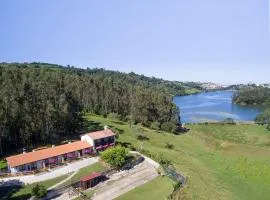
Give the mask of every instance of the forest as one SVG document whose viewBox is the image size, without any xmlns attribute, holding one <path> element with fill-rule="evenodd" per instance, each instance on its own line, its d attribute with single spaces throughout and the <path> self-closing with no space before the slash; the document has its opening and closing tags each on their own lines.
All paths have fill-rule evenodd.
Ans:
<svg viewBox="0 0 270 200">
<path fill-rule="evenodd" d="M 174 95 L 184 95 L 187 88 L 194 87 L 201 88 L 195 83 L 191 83 L 171 82 L 156 78 L 151 78 L 133 73 L 123 73 L 101 69 L 82 69 L 69 66 L 66 67 L 52 64 L 42 63 L 0 63 L 0 152 L 1 156 L 7 154 L 9 149 L 19 149 L 23 147 L 32 147 L 60 142 L 62 140 L 82 130 L 83 116 L 86 113 L 92 113 L 102 115 L 105 117 L 112 116 L 124 121 L 135 123 L 140 123 L 145 126 L 168 131 L 175 132 L 180 122 L 179 115 L 179 109 L 174 105 L 172 100 Z"/>
<path fill-rule="evenodd" d="M 261 86 L 249 85 L 235 91 L 233 98 L 234 103 L 238 104 L 247 105 L 266 105 L 270 104 L 270 88 L 265 87 Z"/>
<path fill-rule="evenodd" d="M 234 94 L 233 99 L 233 100 L 236 104 L 247 105 L 255 105 L 260 106 L 264 108 L 264 111 L 255 118 L 255 121 L 257 124 L 266 125 L 267 129 L 270 130 L 270 88 L 260 86 L 250 85 L 237 90 Z"/>
</svg>

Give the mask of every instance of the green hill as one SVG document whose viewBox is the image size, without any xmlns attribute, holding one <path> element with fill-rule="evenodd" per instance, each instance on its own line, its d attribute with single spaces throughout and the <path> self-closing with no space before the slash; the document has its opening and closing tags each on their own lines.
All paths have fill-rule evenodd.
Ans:
<svg viewBox="0 0 270 200">
<path fill-rule="evenodd" d="M 83 69 L 66 66 L 68 67 L 45 63 L 0 63 L 0 156 L 8 154 L 10 150 L 17 150 L 23 147 L 33 147 L 41 145 L 56 144 L 63 140 L 72 139 L 78 132 L 82 131 L 82 125 L 83 121 L 82 116 L 85 112 L 93 113 L 105 116 L 113 116 L 123 121 L 129 121 L 142 124 L 148 127 L 153 127 L 174 133 L 179 123 L 179 111 L 173 102 L 173 96 L 196 92 L 200 90 L 199 84 L 193 83 L 183 83 L 175 81 L 168 81 L 152 77 L 147 77 L 143 75 L 138 75 L 134 73 L 124 73 L 102 69 L 90 68 Z"/>
<path fill-rule="evenodd" d="M 118 140 L 121 144 L 129 147 L 142 149 L 153 155 L 157 154 L 169 159 L 177 170 L 187 176 L 188 182 L 186 186 L 175 195 L 174 199 L 191 199 L 214 200 L 218 199 L 223 200 L 228 200 L 232 199 L 239 200 L 252 200 L 256 199 L 265 200 L 269 199 L 270 189 L 270 161 L 269 157 L 270 151 L 270 133 L 264 127 L 257 125 L 241 125 L 201 124 L 188 126 L 192 129 L 186 134 L 178 136 L 161 131 L 157 131 L 135 125 L 131 125 L 119 121 L 98 116 L 89 115 L 86 117 L 89 121 L 89 130 L 98 126 L 108 125 L 120 133 Z M 151 195 L 150 186 L 146 184 L 145 189 L 140 187 L 139 191 L 145 191 L 145 197 L 150 199 Z M 142 134 L 149 139 L 146 140 L 138 140 L 138 134 Z M 128 199 L 128 194 L 120 198 L 121 199 Z M 167 144 L 171 144 L 172 148 L 168 148 Z M 155 187 L 156 193 L 158 190 L 158 186 Z M 171 191 L 169 186 L 167 193 Z M 161 194 L 160 199 L 164 199 Z"/>
</svg>

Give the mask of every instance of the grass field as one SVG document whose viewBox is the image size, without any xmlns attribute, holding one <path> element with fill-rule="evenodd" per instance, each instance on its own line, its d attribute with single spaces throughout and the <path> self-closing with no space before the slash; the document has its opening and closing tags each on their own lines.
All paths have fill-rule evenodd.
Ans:
<svg viewBox="0 0 270 200">
<path fill-rule="evenodd" d="M 68 175 L 65 175 L 52 179 L 47 180 L 42 182 L 36 183 L 31 184 L 20 187 L 22 188 L 14 189 L 16 191 L 9 191 L 12 193 L 9 197 L 7 196 L 1 196 L 0 194 L 0 199 L 18 200 L 23 200 L 27 199 L 32 196 L 31 195 L 32 188 L 37 184 L 45 186 L 45 188 L 48 188 L 63 180 L 68 177 Z"/>
<path fill-rule="evenodd" d="M 91 174 L 93 172 L 100 172 L 104 171 L 108 168 L 99 162 L 98 162 L 94 164 L 80 169 L 73 177 L 66 182 L 61 185 L 60 188 L 61 186 L 70 185 L 68 184 L 76 182 L 78 181 L 84 176 Z"/>
<path fill-rule="evenodd" d="M 131 191 L 126 193 L 123 195 L 115 199 L 116 200 L 133 200 L 146 199 L 163 200 L 167 198 L 173 190 L 172 181 L 168 178 L 159 176 L 153 180 L 143 185 L 138 187 Z"/>
<path fill-rule="evenodd" d="M 270 133 L 264 127 L 256 125 L 226 125 L 214 124 L 208 125 L 202 124 L 188 126 L 191 130 L 185 135 L 176 136 L 165 132 L 153 130 L 121 122 L 92 115 L 87 115 L 89 130 L 103 127 L 103 125 L 108 125 L 119 132 L 119 136 L 118 141 L 128 146 L 132 145 L 137 148 L 142 148 L 152 153 L 157 153 L 162 154 L 171 161 L 177 170 L 188 177 L 188 182 L 185 188 L 175 195 L 175 199 L 203 199 L 207 200 L 211 199 L 215 200 L 220 199 L 251 200 L 258 199 L 262 200 L 270 199 Z M 143 134 L 150 139 L 142 141 L 137 140 L 137 134 Z M 165 148 L 166 143 L 173 145 L 173 149 Z M 162 187 L 158 187 L 154 190 L 162 190 Z"/>
</svg>

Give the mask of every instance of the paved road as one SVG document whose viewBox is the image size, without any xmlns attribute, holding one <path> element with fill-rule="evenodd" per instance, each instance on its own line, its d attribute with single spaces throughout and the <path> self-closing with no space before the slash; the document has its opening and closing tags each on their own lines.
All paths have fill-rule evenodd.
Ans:
<svg viewBox="0 0 270 200">
<path fill-rule="evenodd" d="M 86 158 L 82 160 L 77 161 L 72 163 L 70 163 L 66 166 L 61 167 L 53 169 L 49 172 L 43 173 L 44 174 L 30 175 L 5 178 L 1 180 L 5 182 L 7 181 L 14 180 L 14 184 L 20 181 L 26 184 L 32 184 L 30 183 L 45 181 L 45 180 L 54 178 L 67 174 L 71 172 L 77 171 L 82 168 L 95 163 L 98 161 L 98 157 L 92 157 L 90 158 Z"/>
</svg>

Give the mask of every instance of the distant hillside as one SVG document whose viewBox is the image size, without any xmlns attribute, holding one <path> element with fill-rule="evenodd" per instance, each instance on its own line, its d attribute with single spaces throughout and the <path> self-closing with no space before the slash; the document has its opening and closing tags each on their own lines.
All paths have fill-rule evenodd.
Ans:
<svg viewBox="0 0 270 200">
<path fill-rule="evenodd" d="M 233 97 L 233 101 L 237 104 L 248 105 L 265 105 L 270 104 L 270 88 L 260 86 L 250 85 L 246 85 L 248 86 L 243 86 L 239 88 L 235 92 Z"/>
<path fill-rule="evenodd" d="M 33 146 L 40 144 L 56 143 L 64 138 L 68 138 L 78 131 L 82 129 L 82 115 L 86 112 L 98 114 L 115 118 L 132 123 L 139 123 L 152 128 L 175 132 L 179 121 L 179 111 L 173 103 L 172 99 L 174 95 L 183 95 L 192 92 L 196 92 L 200 91 L 200 86 L 195 83 L 189 83 L 173 82 L 151 77 L 151 78 L 133 73 L 124 73 L 102 69 L 82 69 L 76 68 L 44 63 L 1 63 L 0 68 L 0 131 L 1 135 L 0 140 L 0 153 L 2 154 L 12 146 L 16 149 L 23 146 Z"/>
</svg>

